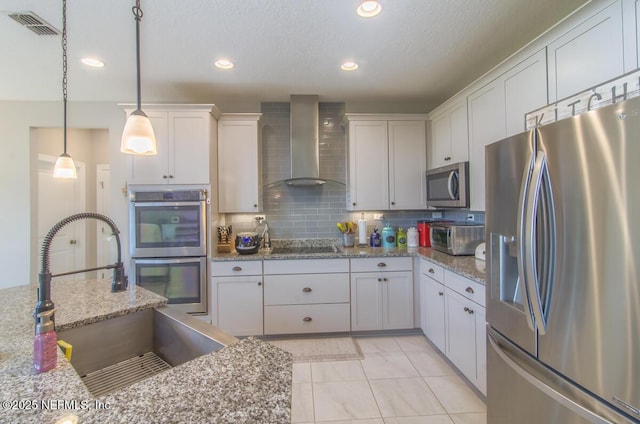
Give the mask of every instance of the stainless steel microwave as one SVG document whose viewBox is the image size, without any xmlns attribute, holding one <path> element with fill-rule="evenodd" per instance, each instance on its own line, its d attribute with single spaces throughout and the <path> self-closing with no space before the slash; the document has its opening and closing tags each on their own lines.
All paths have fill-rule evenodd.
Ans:
<svg viewBox="0 0 640 424">
<path fill-rule="evenodd" d="M 439 208 L 469 208 L 469 162 L 461 162 L 426 171 L 427 206 Z"/>
</svg>

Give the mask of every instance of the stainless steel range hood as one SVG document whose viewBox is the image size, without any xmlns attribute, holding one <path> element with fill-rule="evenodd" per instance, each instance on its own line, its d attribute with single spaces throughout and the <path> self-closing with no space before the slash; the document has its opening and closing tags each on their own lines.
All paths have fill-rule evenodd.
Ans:
<svg viewBox="0 0 640 424">
<path fill-rule="evenodd" d="M 290 95 L 290 144 L 291 178 L 284 181 L 288 186 L 318 186 L 326 183 L 327 181 L 319 177 L 319 111 L 318 107 L 319 101 L 317 95 Z"/>
</svg>

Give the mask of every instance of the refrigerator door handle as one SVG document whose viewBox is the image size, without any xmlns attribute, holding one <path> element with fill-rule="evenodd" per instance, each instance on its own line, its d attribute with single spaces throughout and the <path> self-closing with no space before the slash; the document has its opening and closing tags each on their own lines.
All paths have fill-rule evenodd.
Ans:
<svg viewBox="0 0 640 424">
<path fill-rule="evenodd" d="M 488 340 L 490 345 L 501 360 L 520 376 L 539 390 L 556 401 L 592 423 L 597 424 L 615 424 L 581 405 L 545 383 L 528 372 L 507 355 L 500 346 L 498 342 L 492 334 L 488 333 Z"/>
<path fill-rule="evenodd" d="M 534 316 L 530 299 L 525 267 L 526 245 L 525 241 L 528 228 L 531 228 L 527 224 L 525 215 L 529 201 L 529 190 L 532 174 L 532 166 L 534 162 L 534 154 L 532 153 L 527 162 L 529 164 L 525 169 L 522 179 L 519 198 L 519 205 L 517 221 L 517 234 L 518 252 L 517 257 L 518 279 L 518 284 L 521 284 L 524 301 L 524 314 L 529 327 L 534 333 L 536 330 Z"/>
<path fill-rule="evenodd" d="M 537 154 L 532 174 L 532 179 L 528 188 L 527 203 L 525 213 L 525 226 L 526 230 L 524 244 L 526 253 L 523 258 L 526 281 L 526 288 L 529 290 L 528 295 L 538 332 L 542 335 L 546 334 L 547 326 L 547 321 L 542 307 L 541 294 L 541 284 L 537 266 L 538 262 L 536 240 L 536 232 L 535 224 L 541 200 L 542 190 L 543 176 L 547 176 L 548 181 L 548 170 L 545 152 L 539 151 Z M 552 205 L 545 205 L 550 208 L 550 220 L 553 221 L 553 216 Z M 545 278 L 552 278 L 547 272 L 543 272 Z M 554 228 L 556 223 L 550 222 L 549 228 Z M 551 236 L 545 231 L 544 237 Z M 553 262 L 553 257 L 549 260 Z"/>
</svg>

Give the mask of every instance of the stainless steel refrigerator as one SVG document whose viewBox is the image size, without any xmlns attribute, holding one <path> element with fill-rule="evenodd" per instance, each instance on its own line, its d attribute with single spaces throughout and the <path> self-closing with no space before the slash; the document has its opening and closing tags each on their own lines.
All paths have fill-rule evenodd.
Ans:
<svg viewBox="0 0 640 424">
<path fill-rule="evenodd" d="M 487 360 L 488 424 L 547 424 L 640 423 L 640 97 L 563 120 L 486 146 L 487 314 L 488 327 Z"/>
</svg>

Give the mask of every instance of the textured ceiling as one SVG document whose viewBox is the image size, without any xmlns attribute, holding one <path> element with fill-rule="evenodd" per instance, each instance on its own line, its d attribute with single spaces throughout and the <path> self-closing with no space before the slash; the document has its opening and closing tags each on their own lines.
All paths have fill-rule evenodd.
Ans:
<svg viewBox="0 0 640 424">
<path fill-rule="evenodd" d="M 223 102 L 231 99 L 251 101 L 288 101 L 289 94 L 319 94 L 321 101 L 412 103 L 429 110 L 458 91 L 583 4 L 583 0 L 380 0 L 384 11 L 376 18 L 364 20 L 356 15 L 357 0 L 143 0 L 142 43 L 143 102 Z M 69 44 L 69 101 L 135 101 L 135 26 L 131 10 L 134 0 L 67 0 Z M 37 36 L 9 18 L 8 12 L 32 11 L 61 30 L 61 0 L 0 0 L 0 100 L 61 100 L 61 36 Z M 79 58 L 91 54 L 107 62 L 103 69 L 91 69 L 80 64 Z M 213 68 L 214 60 L 223 56 L 232 59 L 237 66 L 230 72 Z M 357 61 L 361 66 L 356 72 L 344 73 L 338 66 L 346 60 Z"/>
</svg>

